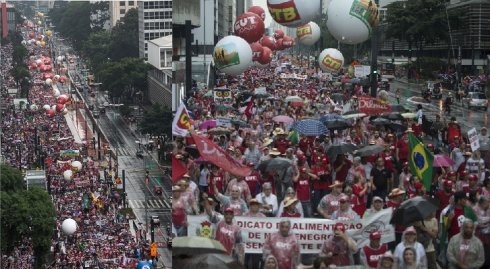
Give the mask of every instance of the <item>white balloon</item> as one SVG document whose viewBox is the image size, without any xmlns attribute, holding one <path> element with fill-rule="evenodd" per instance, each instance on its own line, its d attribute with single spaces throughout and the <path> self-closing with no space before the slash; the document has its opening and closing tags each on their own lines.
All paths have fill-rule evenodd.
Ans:
<svg viewBox="0 0 490 269">
<path fill-rule="evenodd" d="M 54 78 L 56 80 L 58 80 L 60 77 L 60 75 L 55 75 Z"/>
<path fill-rule="evenodd" d="M 343 66 L 344 62 L 344 58 L 341 52 L 336 49 L 332 48 L 327 48 L 320 53 L 318 61 L 319 61 L 320 68 L 324 71 L 332 71 L 334 72 L 339 70 Z"/>
<path fill-rule="evenodd" d="M 67 112 L 69 112 L 67 108 L 66 107 L 62 110 L 62 114 L 65 115 L 69 113 Z"/>
<path fill-rule="evenodd" d="M 57 97 L 61 94 L 59 90 L 58 89 L 54 89 L 56 90 L 53 90 L 53 94 L 56 98 Z"/>
<path fill-rule="evenodd" d="M 38 59 L 34 62 L 36 62 L 37 65 L 38 63 L 38 65 L 42 63 L 42 60 L 40 59 Z"/>
<path fill-rule="evenodd" d="M 73 174 L 72 170 L 66 170 L 63 172 L 63 176 L 65 180 L 70 181 L 72 179 L 73 175 Z"/>
<path fill-rule="evenodd" d="M 356 44 L 361 43 L 369 39 L 373 28 L 378 23 L 377 7 L 374 1 L 348 0 L 332 0 L 329 5 L 327 13 L 328 18 L 327 21 L 327 26 L 330 33 L 339 41 L 346 44 Z M 368 5 L 372 2 L 371 6 Z"/>
<path fill-rule="evenodd" d="M 73 161 L 71 164 L 72 167 L 75 168 L 80 171 L 82 167 L 82 163 L 79 161 Z"/>
<path fill-rule="evenodd" d="M 38 106 L 36 104 L 32 104 L 30 107 L 31 111 L 37 111 L 38 110 Z"/>
<path fill-rule="evenodd" d="M 45 110 L 48 110 L 52 108 L 47 104 L 43 106 L 44 111 Z"/>
<path fill-rule="evenodd" d="M 316 16 L 320 14 L 321 10 L 321 6 L 320 4 L 322 0 L 267 0 L 269 12 L 274 20 L 278 23 L 287 27 L 297 27 L 305 24 L 313 20 Z"/>
<path fill-rule="evenodd" d="M 33 44 L 32 43 L 32 40 L 28 40 L 27 43 L 29 45 Z"/>
<path fill-rule="evenodd" d="M 214 62 L 216 66 L 220 71 L 229 75 L 239 75 L 245 71 L 252 63 L 252 50 L 250 46 L 247 41 L 240 37 L 230 35 L 223 38 L 216 44 L 214 49 L 213 56 Z"/>
<path fill-rule="evenodd" d="M 77 225 L 76 221 L 70 218 L 66 219 L 65 219 L 62 224 L 62 228 L 61 226 L 63 232 L 68 235 L 71 235 L 76 232 L 77 228 L 78 225 Z"/>
<path fill-rule="evenodd" d="M 61 62 L 63 60 L 62 56 L 58 56 L 57 59 L 58 62 Z"/>
<path fill-rule="evenodd" d="M 52 80 L 48 78 L 48 79 L 45 80 L 45 84 L 49 86 L 50 85 L 52 84 Z"/>
<path fill-rule="evenodd" d="M 297 38 L 298 39 L 300 43 L 310 46 L 313 45 L 319 40 L 321 33 L 320 27 L 314 22 L 309 22 L 309 23 L 302 26 L 298 27 L 296 32 Z"/>
<path fill-rule="evenodd" d="M 36 41 L 36 45 L 40 46 L 41 45 L 41 41 Z"/>
<path fill-rule="evenodd" d="M 26 40 L 22 40 L 21 43 L 22 45 L 26 45 L 27 43 L 27 41 Z"/>
<path fill-rule="evenodd" d="M 52 110 L 56 111 L 56 105 L 52 105 L 51 108 Z"/>
</svg>

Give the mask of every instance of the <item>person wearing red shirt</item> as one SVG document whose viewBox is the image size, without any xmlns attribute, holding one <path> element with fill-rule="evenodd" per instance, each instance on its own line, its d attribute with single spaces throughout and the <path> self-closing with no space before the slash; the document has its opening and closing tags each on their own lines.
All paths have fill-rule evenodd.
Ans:
<svg viewBox="0 0 490 269">
<path fill-rule="evenodd" d="M 226 185 L 224 173 L 219 167 L 215 166 L 213 166 L 211 172 L 208 177 L 208 194 L 209 196 L 213 196 L 217 195 L 214 191 L 214 184 L 216 184 L 216 186 L 219 192 L 222 193 L 224 192 L 224 186 Z"/>
<path fill-rule="evenodd" d="M 333 164 L 333 168 L 335 172 L 335 179 L 336 181 L 345 182 L 348 172 L 351 167 L 351 163 L 343 154 L 339 154 Z"/>
<path fill-rule="evenodd" d="M 287 149 L 291 144 L 291 142 L 290 141 L 286 139 L 286 134 L 282 128 L 276 128 L 273 133 L 277 136 L 276 137 L 274 141 L 274 146 L 281 154 L 285 154 L 285 153 Z"/>
<path fill-rule="evenodd" d="M 331 175 L 330 170 L 327 159 L 325 157 L 325 163 L 321 157 L 317 157 L 314 165 L 311 169 L 311 176 L 313 183 L 313 193 L 312 206 L 317 213 L 317 208 L 320 201 L 327 193 L 328 187 L 331 183 Z"/>
<path fill-rule="evenodd" d="M 311 201 L 310 176 L 316 176 L 308 172 L 307 167 L 303 167 L 299 169 L 299 175 L 293 179 L 295 189 L 298 200 L 301 202 L 303 209 L 304 217 L 308 218 L 312 216 Z"/>
<path fill-rule="evenodd" d="M 361 217 L 363 216 L 366 210 L 367 206 L 367 195 L 370 191 L 370 184 L 367 184 L 365 179 L 358 175 L 355 175 L 352 187 L 352 191 L 353 195 L 351 196 L 351 200 L 353 208 L 352 209 Z"/>
<path fill-rule="evenodd" d="M 395 147 L 386 145 L 385 147 L 385 151 L 384 151 L 380 153 L 380 157 L 384 159 L 385 168 L 393 172 L 395 172 L 394 158 L 393 153 L 394 148 Z"/>
<path fill-rule="evenodd" d="M 454 194 L 453 189 L 454 185 L 452 181 L 448 180 L 444 180 L 443 185 L 443 189 L 436 192 L 435 195 L 439 202 L 439 207 L 436 213 L 436 216 L 439 220 L 439 217 L 441 213 L 441 211 L 449 205 L 450 199 L 453 195 Z"/>
<path fill-rule="evenodd" d="M 283 201 L 284 205 L 284 209 L 280 216 L 280 217 L 293 218 L 299 218 L 301 217 L 301 213 L 296 210 L 296 205 L 298 201 L 298 199 L 294 198 L 287 198 Z"/>
<path fill-rule="evenodd" d="M 404 163 L 408 161 L 409 150 L 408 139 L 408 135 L 404 135 L 402 139 L 399 139 L 397 143 L 396 142 L 396 147 L 395 156 L 398 161 L 398 163 Z"/>
<path fill-rule="evenodd" d="M 366 268 L 371 269 L 378 269 L 378 264 L 381 259 L 383 255 L 388 249 L 386 244 L 381 244 L 380 241 L 381 237 L 381 233 L 377 231 L 373 231 L 369 236 L 370 240 L 369 244 L 360 249 L 360 258 L 361 262 Z"/>
<path fill-rule="evenodd" d="M 406 192 L 398 188 L 396 188 L 392 190 L 388 196 L 390 200 L 386 203 L 387 208 L 391 207 L 394 210 L 398 208 L 400 206 L 404 199 L 404 195 Z M 390 247 L 391 245 L 394 247 L 399 243 L 401 242 L 402 236 L 405 229 L 406 228 L 401 225 L 396 224 L 398 225 L 395 225 L 395 235 L 396 239 L 395 241 L 390 243 Z"/>
<path fill-rule="evenodd" d="M 250 163 L 247 165 L 253 169 L 250 175 L 246 176 L 245 179 L 245 180 L 249 187 L 251 194 L 252 197 L 255 197 L 261 191 L 260 188 L 261 176 L 260 172 L 252 168 L 256 165 L 254 163 Z"/>
<path fill-rule="evenodd" d="M 461 227 L 464 217 L 464 209 L 467 203 L 468 199 L 466 195 L 466 193 L 459 191 L 461 192 L 456 192 L 454 195 L 454 206 L 450 212 L 448 212 L 448 224 L 449 222 L 448 228 L 449 226 L 448 233 L 448 240 L 451 240 L 450 239 L 461 231 Z"/>
</svg>

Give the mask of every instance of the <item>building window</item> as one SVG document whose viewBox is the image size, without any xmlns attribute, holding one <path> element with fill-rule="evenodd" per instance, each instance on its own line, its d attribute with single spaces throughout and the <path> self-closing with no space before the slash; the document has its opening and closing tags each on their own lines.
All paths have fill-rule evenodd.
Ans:
<svg viewBox="0 0 490 269">
<path fill-rule="evenodd" d="M 126 11 L 125 9 L 120 9 L 120 15 L 124 15 Z"/>
<path fill-rule="evenodd" d="M 120 6 L 125 6 L 126 4 L 126 2 L 124 1 L 120 1 Z"/>
<path fill-rule="evenodd" d="M 143 4 L 144 9 L 147 9 L 148 7 L 148 2 L 144 2 L 144 6 Z"/>
<path fill-rule="evenodd" d="M 128 1 L 128 5 L 130 6 L 134 6 L 134 1 Z"/>
</svg>

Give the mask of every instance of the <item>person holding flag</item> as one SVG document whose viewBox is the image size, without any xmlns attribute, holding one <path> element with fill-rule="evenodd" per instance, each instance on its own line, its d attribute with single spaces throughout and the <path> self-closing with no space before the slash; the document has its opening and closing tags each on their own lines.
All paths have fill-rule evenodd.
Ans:
<svg viewBox="0 0 490 269">
<path fill-rule="evenodd" d="M 433 162 L 434 156 L 414 134 L 409 129 L 408 133 L 409 145 L 409 165 L 411 173 L 419 178 L 423 184 L 426 190 L 430 189 L 432 184 Z"/>
</svg>

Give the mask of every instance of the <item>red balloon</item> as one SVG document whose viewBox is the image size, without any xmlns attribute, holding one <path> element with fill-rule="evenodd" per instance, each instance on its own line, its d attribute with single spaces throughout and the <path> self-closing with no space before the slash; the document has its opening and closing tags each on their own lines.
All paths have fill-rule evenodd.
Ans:
<svg viewBox="0 0 490 269">
<path fill-rule="evenodd" d="M 56 106 L 56 111 L 59 112 L 63 111 L 64 107 L 65 107 L 64 104 L 62 104 L 58 103 Z"/>
<path fill-rule="evenodd" d="M 38 35 L 37 38 L 40 42 L 41 41 L 43 37 L 41 36 L 43 35 Z"/>
<path fill-rule="evenodd" d="M 44 62 L 46 65 L 50 65 L 51 63 L 51 59 L 45 59 Z"/>
<path fill-rule="evenodd" d="M 266 16 L 265 12 L 263 8 L 259 6 L 251 6 L 248 10 L 247 12 L 255 13 L 256 14 L 260 17 L 262 21 L 265 21 Z"/>
<path fill-rule="evenodd" d="M 264 32 L 265 28 L 264 22 L 260 18 L 256 13 L 246 12 L 238 16 L 234 25 L 234 31 L 236 35 L 245 39 L 248 43 L 252 43 L 258 41 L 262 36 Z"/>
<path fill-rule="evenodd" d="M 66 97 L 67 96 L 61 95 L 59 97 L 58 95 L 57 102 L 58 104 L 62 104 L 63 105 L 68 101 Z"/>
<path fill-rule="evenodd" d="M 284 32 L 280 29 L 276 29 L 274 32 L 274 38 L 276 39 L 283 38 L 284 36 Z"/>
<path fill-rule="evenodd" d="M 51 109 L 47 109 L 49 110 L 46 110 L 46 114 L 49 118 L 53 118 L 55 115 L 55 111 Z"/>
<path fill-rule="evenodd" d="M 292 37 L 288 36 L 284 36 L 283 39 L 282 44 L 283 48 L 289 48 L 293 46 L 294 44 L 294 39 Z"/>
<path fill-rule="evenodd" d="M 265 47 L 267 47 L 272 50 L 275 50 L 276 48 L 276 42 L 274 38 L 269 36 L 263 36 L 260 41 L 260 44 Z"/>
<path fill-rule="evenodd" d="M 275 49 L 278 50 L 284 50 L 285 48 L 283 44 L 283 38 L 278 38 L 280 39 L 276 39 L 276 44 Z"/>
<path fill-rule="evenodd" d="M 262 64 L 269 64 L 271 62 L 272 58 L 272 51 L 271 49 L 267 47 L 263 47 L 263 52 L 261 56 L 258 60 L 259 63 Z"/>
<path fill-rule="evenodd" d="M 29 34 L 29 38 L 33 39 L 35 36 L 35 34 L 31 32 Z"/>
<path fill-rule="evenodd" d="M 36 63 L 34 62 L 33 61 L 30 65 L 32 69 L 33 67 L 33 69 L 38 67 Z"/>
<path fill-rule="evenodd" d="M 252 60 L 254 61 L 258 61 L 258 60 L 261 56 L 263 52 L 264 51 L 263 46 L 256 42 L 255 42 L 250 45 L 252 49 L 253 55 L 252 53 L 253 57 Z"/>
</svg>

